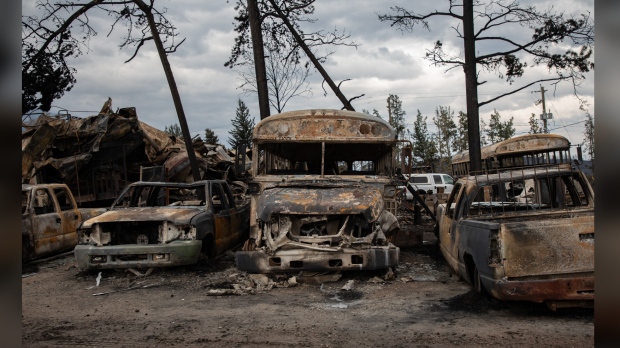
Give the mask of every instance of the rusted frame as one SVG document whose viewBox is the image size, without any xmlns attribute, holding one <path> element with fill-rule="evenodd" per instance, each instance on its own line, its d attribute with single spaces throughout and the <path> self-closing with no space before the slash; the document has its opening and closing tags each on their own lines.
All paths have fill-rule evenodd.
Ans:
<svg viewBox="0 0 620 348">
<path fill-rule="evenodd" d="M 481 172 L 477 175 L 471 175 L 466 178 L 466 183 L 473 179 L 478 189 L 474 196 L 471 198 L 472 202 L 480 201 L 479 195 L 484 195 L 484 191 L 483 187 L 487 186 L 491 187 L 495 184 L 491 182 L 496 181 L 499 190 L 501 185 L 507 183 L 502 181 L 502 176 L 509 175 L 509 182 L 514 184 L 515 180 L 515 172 L 520 171 L 520 176 L 523 180 L 524 190 L 527 189 L 525 185 L 527 180 L 533 180 L 534 193 L 535 197 L 541 197 L 541 189 L 538 183 L 541 176 L 548 178 L 556 174 L 550 173 L 550 169 L 557 169 L 557 175 L 562 178 L 562 168 L 565 167 L 572 173 L 574 171 L 570 165 L 565 163 L 559 163 L 555 164 L 549 164 L 533 166 L 529 166 L 514 168 L 510 170 L 498 171 L 494 173 L 486 171 Z M 489 207 L 491 217 L 500 212 L 505 213 L 508 211 L 505 204 L 501 204 L 501 207 L 496 207 L 491 203 L 496 202 L 492 195 Z M 533 209 L 538 209 L 533 207 L 534 199 L 530 200 L 526 192 L 525 196 L 525 202 L 526 210 Z M 479 216 L 488 214 L 482 214 L 482 204 L 478 204 L 477 209 L 477 215 Z M 569 210 L 569 206 L 563 205 L 552 209 L 560 209 Z M 486 183 L 481 188 L 479 180 L 485 177 Z M 512 211 L 518 211 L 518 204 L 514 204 Z M 492 179 L 489 175 L 497 175 L 497 180 Z M 553 197 L 556 197 L 559 193 L 554 190 Z M 550 185 L 548 194 L 552 194 Z M 531 178 L 525 179 L 526 176 L 532 176 Z M 526 173 L 526 171 L 531 171 L 531 173 Z M 579 185 L 583 186 L 581 181 Z"/>
</svg>

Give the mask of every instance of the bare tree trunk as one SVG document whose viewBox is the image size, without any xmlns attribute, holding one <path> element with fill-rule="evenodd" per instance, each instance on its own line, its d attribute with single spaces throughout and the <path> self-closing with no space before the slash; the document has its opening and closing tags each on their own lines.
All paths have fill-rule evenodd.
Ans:
<svg viewBox="0 0 620 348">
<path fill-rule="evenodd" d="M 473 10 L 473 0 L 464 0 L 463 5 L 464 50 L 465 52 L 465 63 L 464 68 L 465 72 L 467 112 L 468 124 L 468 137 L 470 164 L 470 171 L 477 171 L 482 169 L 480 145 L 479 110 L 477 88 L 476 60 L 475 49 L 474 25 Z"/>
<path fill-rule="evenodd" d="M 300 36 L 277 5 L 274 0 L 268 0 L 277 12 L 279 16 L 292 34 L 297 42 L 317 69 L 347 110 L 354 111 L 355 110 L 330 77 Z"/>
<path fill-rule="evenodd" d="M 191 138 L 177 86 L 164 48 L 159 35 L 152 12 L 150 7 L 145 4 L 142 0 L 134 0 L 134 2 L 146 15 L 153 38 L 167 79 L 183 135 L 194 181 L 198 181 L 201 179 L 197 162 Z"/>
<path fill-rule="evenodd" d="M 266 118 L 270 115 L 269 98 L 265 64 L 264 47 L 262 36 L 262 31 L 261 27 L 259 9 L 258 10 L 257 0 L 247 0 L 249 20 L 252 42 L 254 62 L 258 96 L 260 115 L 261 120 Z"/>
</svg>

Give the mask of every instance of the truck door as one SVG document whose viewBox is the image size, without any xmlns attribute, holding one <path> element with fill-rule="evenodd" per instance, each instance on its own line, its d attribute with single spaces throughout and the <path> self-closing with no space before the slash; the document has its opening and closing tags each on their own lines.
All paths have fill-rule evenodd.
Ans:
<svg viewBox="0 0 620 348">
<path fill-rule="evenodd" d="M 460 217 L 459 208 L 462 204 L 465 194 L 460 194 L 463 189 L 463 184 L 457 183 L 454 187 L 447 201 L 444 214 L 442 214 L 440 222 L 439 235 L 441 250 L 444 256 L 453 269 L 458 270 L 458 225 L 457 227 Z"/>
<path fill-rule="evenodd" d="M 76 231 L 80 222 L 80 213 L 78 209 L 71 193 L 66 187 L 57 187 L 52 189 L 56 198 L 60 210 L 59 214 L 62 222 L 62 233 L 63 249 L 72 249 L 77 243 L 77 235 Z"/>
<path fill-rule="evenodd" d="M 211 183 L 211 200 L 214 216 L 216 255 L 222 254 L 232 246 L 234 242 L 234 234 L 231 214 L 233 213 L 233 209 L 231 209 L 231 203 L 228 198 L 220 183 Z"/>
<path fill-rule="evenodd" d="M 33 256 L 37 257 L 57 251 L 62 250 L 63 246 L 62 220 L 54 200 L 50 192 L 47 188 L 37 188 L 33 190 L 33 195 L 31 199 L 32 215 L 32 234 L 34 249 Z"/>
</svg>

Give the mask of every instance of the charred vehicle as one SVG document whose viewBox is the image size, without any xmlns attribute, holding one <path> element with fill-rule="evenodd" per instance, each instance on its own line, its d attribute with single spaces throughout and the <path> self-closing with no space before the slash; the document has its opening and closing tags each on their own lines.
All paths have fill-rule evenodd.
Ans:
<svg viewBox="0 0 620 348">
<path fill-rule="evenodd" d="M 581 172 L 565 164 L 514 168 L 462 178 L 457 181 L 446 204 L 440 205 L 438 214 L 440 249 L 453 270 L 472 284 L 478 292 L 487 292 L 497 299 L 544 302 L 551 308 L 574 306 L 591 307 L 594 300 L 594 195 L 591 187 Z"/>
<path fill-rule="evenodd" d="M 72 249 L 77 243 L 77 237 L 76 230 L 83 220 L 103 213 L 106 209 L 78 209 L 73 195 L 66 184 L 46 184 L 30 185 L 22 184 L 22 262 L 37 258 Z"/>
<path fill-rule="evenodd" d="M 253 144 L 252 178 L 248 184 L 251 201 L 250 236 L 242 251 L 236 253 L 236 264 L 239 269 L 250 272 L 261 273 L 296 271 L 366 270 L 387 268 L 398 264 L 399 249 L 389 241 L 400 228 L 396 219 L 396 183 L 393 179 L 397 140 L 394 130 L 388 123 L 377 117 L 355 112 L 338 110 L 301 110 L 274 115 L 258 123 L 254 129 Z"/>
<path fill-rule="evenodd" d="M 84 222 L 78 232 L 78 244 L 75 249 L 75 256 L 79 268 L 84 269 L 158 267 L 181 265 L 196 263 L 203 252 L 211 259 L 240 244 L 247 238 L 249 222 L 249 201 L 241 196 L 236 199 L 226 181 L 218 180 L 205 180 L 192 183 L 140 182 L 129 185 L 115 201 L 109 211 L 97 217 Z"/>
</svg>

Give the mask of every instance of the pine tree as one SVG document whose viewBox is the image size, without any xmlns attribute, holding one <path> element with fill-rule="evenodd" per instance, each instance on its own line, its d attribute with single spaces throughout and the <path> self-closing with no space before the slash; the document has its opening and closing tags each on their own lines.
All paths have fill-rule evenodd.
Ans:
<svg viewBox="0 0 620 348">
<path fill-rule="evenodd" d="M 406 113 L 402 108 L 402 103 L 397 95 L 390 94 L 388 98 L 388 112 L 390 116 L 389 122 L 396 132 L 397 136 L 399 140 L 404 138 L 405 128 L 405 121 L 404 117 Z M 372 111 L 376 116 L 380 117 L 378 112 L 376 109 Z"/>
<path fill-rule="evenodd" d="M 250 146 L 252 139 L 252 134 L 255 124 L 254 119 L 250 117 L 249 110 L 244 102 L 239 98 L 235 117 L 232 121 L 233 129 L 228 132 L 232 136 L 228 140 L 228 142 L 233 149 L 237 148 L 238 145 Z"/>
<path fill-rule="evenodd" d="M 540 126 L 539 121 L 534 113 L 532 113 L 528 123 L 529 123 L 530 127 L 529 134 L 541 134 L 542 132 L 542 130 Z"/>
<path fill-rule="evenodd" d="M 430 166 L 437 158 L 437 152 L 435 144 L 429 137 L 426 121 L 427 117 L 421 115 L 419 109 L 414 124 L 414 130 L 412 135 L 413 149 L 413 157 L 416 165 L 426 165 Z"/>
<path fill-rule="evenodd" d="M 365 109 L 362 109 L 362 113 L 368 114 L 369 115 L 373 115 L 379 118 L 382 118 L 377 109 L 373 109 L 372 112 L 372 114 L 369 110 Z"/>
<path fill-rule="evenodd" d="M 213 130 L 209 128 L 206 128 L 205 131 L 205 143 L 215 145 L 219 143 L 219 139 L 217 135 L 216 136 Z"/>
<path fill-rule="evenodd" d="M 433 120 L 438 129 L 437 143 L 439 155 L 442 162 L 442 167 L 444 167 L 450 163 L 451 151 L 451 140 L 457 133 L 457 127 L 453 120 L 454 112 L 448 107 L 439 106 L 436 109 Z"/>
<path fill-rule="evenodd" d="M 382 116 L 381 116 L 376 108 L 373 108 L 372 115 L 376 116 L 377 117 L 382 119 Z"/>
<path fill-rule="evenodd" d="M 458 122 L 456 130 L 456 134 L 452 143 L 452 151 L 460 152 L 468 150 L 468 123 L 467 114 L 461 111 L 460 111 L 458 115 Z"/>
<path fill-rule="evenodd" d="M 513 126 L 513 121 L 514 117 L 511 117 L 509 121 L 502 122 L 500 114 L 494 109 L 494 111 L 491 115 L 488 127 L 487 128 L 485 124 L 484 131 L 488 137 L 488 141 L 492 144 L 508 139 L 515 134 L 515 129 Z"/>
<path fill-rule="evenodd" d="M 169 126 L 166 126 L 164 129 L 165 132 L 171 135 L 182 139 L 182 131 L 179 125 L 175 123 Z"/>
</svg>

